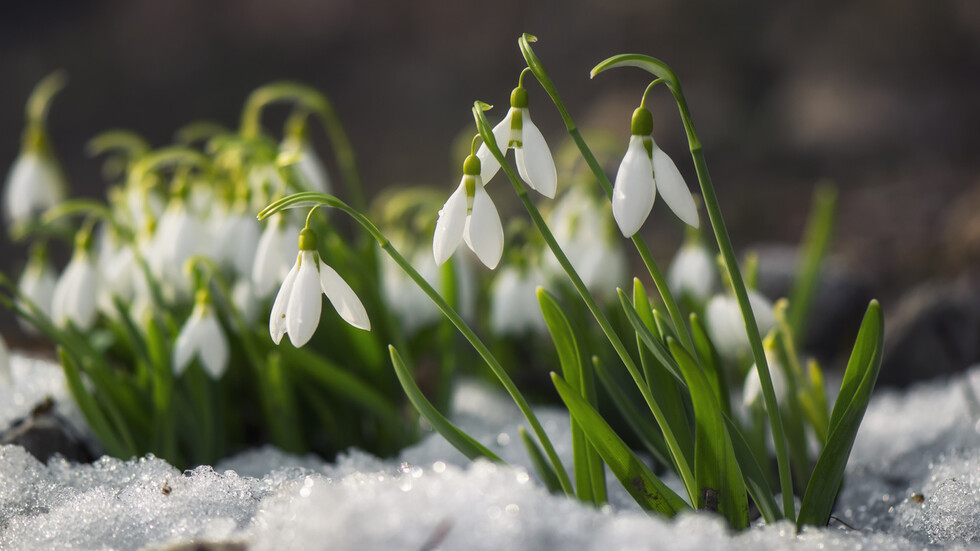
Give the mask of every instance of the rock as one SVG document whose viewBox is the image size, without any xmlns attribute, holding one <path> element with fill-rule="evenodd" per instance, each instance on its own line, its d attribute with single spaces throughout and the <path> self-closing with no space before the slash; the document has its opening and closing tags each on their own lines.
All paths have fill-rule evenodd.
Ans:
<svg viewBox="0 0 980 551">
<path fill-rule="evenodd" d="M 823 362 L 848 355 L 865 310 L 872 297 L 869 287 L 841 264 L 830 258 L 825 262 L 817 284 L 816 294 L 811 305 L 811 310 L 803 343 L 804 351 L 814 355 Z M 796 278 L 798 247 L 786 245 L 764 244 L 749 248 L 758 255 L 759 266 L 758 279 L 758 290 L 772 300 L 789 296 Z"/>
<path fill-rule="evenodd" d="M 915 288 L 893 308 L 886 309 L 886 334 L 883 363 L 878 381 L 879 385 L 904 387 L 916 381 L 957 373 L 980 361 L 980 286 L 975 282 L 962 281 L 954 284 L 928 283 Z"/>
<path fill-rule="evenodd" d="M 83 463 L 92 461 L 94 457 L 68 423 L 54 411 L 54 402 L 49 396 L 34 407 L 29 417 L 13 423 L 10 428 L 0 433 L 0 445 L 14 444 L 22 446 L 41 462 L 46 462 L 57 453 L 71 461 Z"/>
</svg>

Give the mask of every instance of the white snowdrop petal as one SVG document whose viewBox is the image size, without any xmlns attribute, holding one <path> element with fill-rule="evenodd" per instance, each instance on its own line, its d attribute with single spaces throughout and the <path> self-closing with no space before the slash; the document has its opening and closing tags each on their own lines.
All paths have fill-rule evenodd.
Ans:
<svg viewBox="0 0 980 551">
<path fill-rule="evenodd" d="M 526 107 L 522 112 L 523 121 L 522 138 L 523 147 L 515 150 L 516 161 L 521 177 L 536 191 L 549 198 L 554 198 L 557 187 L 557 173 L 552 154 L 541 132 L 531 120 Z"/>
<path fill-rule="evenodd" d="M 678 294 L 686 294 L 695 300 L 702 302 L 706 300 L 710 294 L 714 285 L 716 277 L 715 261 L 710 253 L 704 246 L 696 245 L 685 245 L 678 252 L 671 264 L 667 275 L 669 285 L 672 291 Z"/>
<path fill-rule="evenodd" d="M 300 150 L 301 157 L 296 164 L 297 169 L 303 178 L 307 185 L 308 189 L 326 194 L 330 192 L 329 177 L 324 165 L 320 159 L 312 145 L 308 140 L 304 140 Z"/>
<path fill-rule="evenodd" d="M 500 168 L 500 164 L 490 151 L 484 142 L 481 144 L 477 152 L 477 156 L 481 162 L 481 182 L 485 185 L 494 177 Z M 512 115 L 509 110 L 504 119 L 495 126 L 492 131 L 498 148 L 502 154 L 506 155 L 512 132 L 511 127 Z"/>
<path fill-rule="evenodd" d="M 370 330 L 370 321 L 363 305 L 352 289 L 333 268 L 325 264 L 321 259 L 319 276 L 322 290 L 338 313 L 346 322 L 355 327 L 365 330 Z"/>
<path fill-rule="evenodd" d="M 441 265 L 454 253 L 462 238 L 467 217 L 467 200 L 465 186 L 462 180 L 459 186 L 448 199 L 439 213 L 433 238 L 433 253 L 436 264 Z"/>
<path fill-rule="evenodd" d="M 299 270 L 299 263 L 297 262 L 287 275 L 275 299 L 270 316 L 270 335 L 275 344 L 279 344 L 286 330 L 286 313 L 295 280 Z"/>
<path fill-rule="evenodd" d="M 654 143 L 652 153 L 653 172 L 656 183 L 656 187 L 664 201 L 683 222 L 695 228 L 699 227 L 699 219 L 696 206 L 692 196 L 682 176 L 674 163 L 667 154 Z"/>
<path fill-rule="evenodd" d="M 18 282 L 18 290 L 39 309 L 45 315 L 51 318 L 53 299 L 57 285 L 57 280 L 49 266 L 38 267 L 28 267 Z"/>
<path fill-rule="evenodd" d="M 201 344 L 201 336 L 199 330 L 202 321 L 201 317 L 196 311 L 188 320 L 181 330 L 175 342 L 172 363 L 173 372 L 176 376 L 180 376 L 187 368 L 197 352 Z"/>
<path fill-rule="evenodd" d="M 482 186 L 477 183 L 472 212 L 468 218 L 464 233 L 464 237 L 468 245 L 478 257 L 488 268 L 493 269 L 497 266 L 502 255 L 504 237 L 502 225 L 497 211 L 491 199 Z"/>
<path fill-rule="evenodd" d="M 321 286 L 315 258 L 312 251 L 302 251 L 300 255 L 302 260 L 294 281 L 286 311 L 286 330 L 293 345 L 300 348 L 311 339 L 318 326 L 322 307 Z"/>
<path fill-rule="evenodd" d="M 252 272 L 258 241 L 260 237 L 259 224 L 255 217 L 243 212 L 235 224 L 236 234 L 232 244 L 232 262 L 237 273 L 242 277 L 248 277 Z"/>
<path fill-rule="evenodd" d="M 74 303 L 74 321 L 80 330 L 89 330 L 94 324 L 97 313 L 98 281 L 98 270 L 92 261 L 86 261 L 79 275 L 75 289 L 77 294 Z"/>
<path fill-rule="evenodd" d="M 635 234 L 643 224 L 651 211 L 656 197 L 652 163 L 643 142 L 643 136 L 631 136 L 627 151 L 618 170 L 614 186 L 612 204 L 614 218 L 624 236 L 629 237 Z"/>
<path fill-rule="evenodd" d="M 4 198 L 5 215 L 10 223 L 18 223 L 28 219 L 36 213 L 44 211 L 62 200 L 64 192 L 60 174 L 53 160 L 32 152 L 26 152 L 18 156 L 8 174 Z"/>
<path fill-rule="evenodd" d="M 227 368 L 229 357 L 229 351 L 227 339 L 217 319 L 212 312 L 204 316 L 198 329 L 199 337 L 199 357 L 204 368 L 213 379 L 219 379 Z"/>
</svg>

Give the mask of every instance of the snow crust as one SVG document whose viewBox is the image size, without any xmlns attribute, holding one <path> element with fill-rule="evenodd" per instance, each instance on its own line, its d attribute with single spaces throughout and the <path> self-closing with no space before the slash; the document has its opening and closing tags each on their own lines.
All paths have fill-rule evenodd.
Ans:
<svg viewBox="0 0 980 551">
<path fill-rule="evenodd" d="M 980 408 L 965 390 L 980 393 L 980 366 L 961 377 L 918 386 L 906 392 L 880 392 L 872 402 L 848 467 L 848 476 L 829 528 L 809 529 L 797 536 L 789 523 L 758 527 L 733 535 L 717 516 L 693 512 L 672 520 L 655 519 L 638 510 L 612 476 L 608 477 L 612 504 L 598 510 L 547 492 L 534 478 L 517 432 L 521 417 L 503 395 L 475 384 L 462 384 L 454 400 L 454 419 L 513 466 L 468 461 L 435 434 L 389 461 L 355 450 L 348 451 L 331 464 L 314 457 L 291 456 L 269 447 L 248 451 L 212 467 L 204 466 L 182 473 L 154 456 L 127 461 L 105 458 L 80 466 L 55 457 L 45 466 L 18 446 L 0 446 L 0 549 L 160 549 L 186 542 L 233 542 L 254 550 L 305 549 L 464 549 L 468 551 L 511 549 L 594 549 L 598 550 L 685 549 L 863 550 L 918 549 L 934 546 L 980 548 Z M 49 394 L 66 403 L 57 366 L 14 356 L 14 388 L 0 388 L 0 427 L 28 413 L 34 400 Z M 566 413 L 543 407 L 537 413 L 567 465 L 571 465 Z"/>
</svg>

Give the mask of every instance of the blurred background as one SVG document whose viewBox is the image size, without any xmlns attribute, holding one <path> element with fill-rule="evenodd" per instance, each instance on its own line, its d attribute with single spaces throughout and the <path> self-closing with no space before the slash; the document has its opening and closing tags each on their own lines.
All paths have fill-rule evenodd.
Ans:
<svg viewBox="0 0 980 551">
<path fill-rule="evenodd" d="M 66 69 L 71 81 L 52 106 L 48 127 L 75 196 L 102 196 L 101 163 L 84 156 L 86 140 L 106 129 L 127 128 L 146 136 L 155 147 L 171 143 L 175 129 L 192 120 L 212 119 L 234 128 L 247 93 L 268 81 L 291 78 L 311 85 L 331 97 L 355 148 L 369 195 L 389 185 L 429 185 L 450 192 L 458 182 L 459 166 L 450 149 L 460 134 L 473 134 L 470 106 L 478 99 L 498 105 L 492 120 L 501 117 L 524 62 L 516 43 L 521 32 L 539 36 L 535 48 L 581 129 L 604 128 L 626 144 L 630 116 L 650 78 L 640 71 L 617 71 L 589 81 L 590 67 L 613 53 L 649 53 L 671 64 L 683 83 L 736 248 L 760 250 L 763 285 L 779 287 L 788 245 L 799 243 L 815 184 L 829 180 L 839 189 L 839 218 L 828 283 L 820 298 L 829 342 L 852 333 L 868 297 L 880 297 L 888 317 L 889 353 L 880 380 L 896 384 L 961 368 L 980 360 L 980 153 L 980 3 L 973 0 L 763 1 L 617 0 L 458 2 L 353 0 L 61 1 L 11 3 L 0 20 L 0 164 L 8 168 L 18 154 L 25 100 L 36 82 L 56 68 Z M 696 181 L 676 109 L 663 89 L 652 102 L 658 144 L 673 157 L 694 190 Z M 644 231 L 664 266 L 680 243 L 682 228 L 659 201 Z M 537 83 L 530 82 L 531 113 L 554 149 L 566 138 L 560 118 Z M 18 274 L 26 251 L 0 237 L 0 263 L 4 272 Z M 314 140 L 329 166 L 334 167 L 326 137 L 317 129 Z M 12 330 L 13 318 L 4 312 L 1 329 Z M 280 122 L 269 117 L 267 128 L 278 132 Z M 835 305 L 856 304 L 857 313 Z"/>
</svg>

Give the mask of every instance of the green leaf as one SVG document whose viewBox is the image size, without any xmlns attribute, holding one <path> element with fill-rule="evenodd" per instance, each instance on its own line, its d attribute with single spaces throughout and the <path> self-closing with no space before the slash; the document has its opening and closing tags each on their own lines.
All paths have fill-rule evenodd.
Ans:
<svg viewBox="0 0 980 551">
<path fill-rule="evenodd" d="M 870 398 L 881 367 L 883 336 L 883 319 L 879 303 L 872 299 L 865 315 L 845 373 L 840 392 L 832 414 L 829 437 L 813 471 L 803 499 L 797 523 L 799 527 L 808 524 L 820 526 L 826 525 L 842 482 L 847 461 Z"/>
<path fill-rule="evenodd" d="M 662 465 L 668 466 L 673 464 L 667 444 L 663 436 L 654 423 L 650 422 L 649 417 L 636 406 L 634 400 L 608 372 L 597 365 L 595 370 L 603 386 L 609 394 L 613 403 L 649 453 Z M 598 364 L 599 359 L 596 355 L 593 359 L 593 363 Z"/>
<path fill-rule="evenodd" d="M 651 511 L 656 511 L 666 516 L 671 517 L 681 510 L 689 508 L 686 502 L 658 479 L 654 473 L 638 458 L 592 406 L 585 401 L 581 396 L 553 371 L 551 377 L 556 388 L 573 417 L 577 419 L 592 444 L 620 482 L 642 508 Z"/>
<path fill-rule="evenodd" d="M 668 345 L 686 379 L 691 396 L 695 414 L 695 475 L 701 495 L 698 504 L 699 508 L 713 508 L 716 499 L 717 510 L 728 519 L 730 526 L 736 530 L 748 527 L 748 504 L 745 484 L 722 413 L 711 385 L 695 361 L 676 340 L 668 337 Z"/>
<path fill-rule="evenodd" d="M 549 491 L 554 494 L 562 493 L 563 491 L 557 475 L 538 445 L 530 436 L 523 427 L 519 427 L 519 432 L 521 439 L 536 470 L 542 482 Z"/>
<path fill-rule="evenodd" d="M 757 458 L 736 423 L 729 417 L 725 415 L 725 420 L 731 439 L 734 452 L 744 479 L 748 492 L 768 525 L 783 519 L 783 514 L 775 500 L 773 492 L 769 484 L 767 472 L 762 469 Z"/>
<path fill-rule="evenodd" d="M 557 352 L 564 377 L 574 389 L 584 396 L 583 385 L 583 364 L 581 355 L 573 329 L 555 298 L 542 287 L 538 287 L 536 292 L 539 305 Z M 570 418 L 570 425 L 576 494 L 581 501 L 593 501 L 593 494 L 591 472 L 589 466 L 589 444 L 581 428 L 574 418 Z"/>
<path fill-rule="evenodd" d="M 703 324 L 694 312 L 690 316 L 691 329 L 696 351 L 701 360 L 701 366 L 709 381 L 723 411 L 727 416 L 731 415 L 729 387 L 721 360 Z"/>
<path fill-rule="evenodd" d="M 445 417 L 431 404 L 418 387 L 404 363 L 400 355 L 393 346 L 388 346 L 396 374 L 408 398 L 416 409 L 433 427 L 440 434 L 451 444 L 468 458 L 474 460 L 480 457 L 484 457 L 498 463 L 505 463 L 502 459 L 457 427 Z"/>
<path fill-rule="evenodd" d="M 653 356 L 650 349 L 643 344 L 643 340 L 637 331 L 637 345 L 639 349 L 641 362 L 650 390 L 656 401 L 660 405 L 666 419 L 673 430 L 678 442 L 686 457 L 693 457 L 694 445 L 691 435 L 690 424 L 684 399 L 685 394 L 662 363 Z M 633 279 L 633 302 L 637 313 L 647 329 L 651 332 L 657 330 L 662 337 L 668 330 L 673 335 L 667 320 L 658 317 L 658 313 L 651 307 L 644 287 L 638 278 Z M 661 338 L 660 343 L 665 341 Z"/>
<path fill-rule="evenodd" d="M 836 190 L 832 185 L 824 184 L 818 186 L 814 193 L 813 205 L 808 220 L 802 249 L 802 262 L 790 295 L 789 323 L 799 345 L 804 337 L 811 304 L 816 290 L 822 263 L 828 251 L 832 239 L 836 214 Z"/>
<path fill-rule="evenodd" d="M 80 374 L 76 361 L 67 351 L 64 347 L 59 347 L 58 352 L 69 391 L 103 446 L 110 455 L 117 457 L 129 457 L 129 451 L 116 435 L 109 422 L 102 411 L 98 403 L 85 387 Z"/>
</svg>

